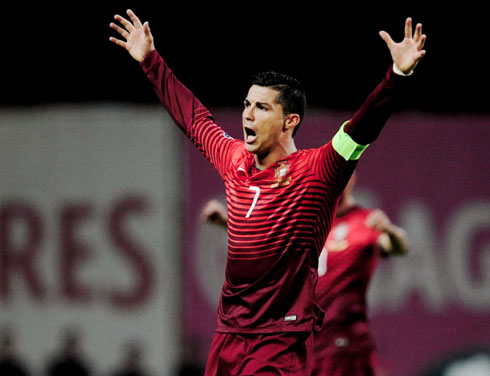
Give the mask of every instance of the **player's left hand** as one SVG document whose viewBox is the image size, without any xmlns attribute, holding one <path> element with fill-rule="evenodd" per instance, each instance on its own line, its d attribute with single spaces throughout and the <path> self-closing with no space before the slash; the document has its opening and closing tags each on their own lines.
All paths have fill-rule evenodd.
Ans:
<svg viewBox="0 0 490 376">
<path fill-rule="evenodd" d="M 390 35 L 385 31 L 380 31 L 379 34 L 389 48 L 393 61 L 398 69 L 403 73 L 408 74 L 413 71 L 413 70 L 422 57 L 427 53 L 423 48 L 426 40 L 426 35 L 422 33 L 422 24 L 418 23 L 415 28 L 415 31 L 412 35 L 412 19 L 407 17 L 405 24 L 405 32 L 404 39 L 398 43 L 394 42 Z"/>
</svg>

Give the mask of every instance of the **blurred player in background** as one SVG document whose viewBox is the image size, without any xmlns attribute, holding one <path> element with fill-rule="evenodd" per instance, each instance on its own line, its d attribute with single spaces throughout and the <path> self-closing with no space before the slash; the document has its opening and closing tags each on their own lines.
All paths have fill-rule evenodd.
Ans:
<svg viewBox="0 0 490 376">
<path fill-rule="evenodd" d="M 408 18 L 405 24 L 405 36 L 402 42 L 396 44 L 386 32 L 379 32 L 390 51 L 393 60 L 383 79 L 352 118 L 343 124 L 330 142 L 316 149 L 298 150 L 293 139 L 303 119 L 306 101 L 303 86 L 294 78 L 274 72 L 265 72 L 255 77 L 245 99 L 242 117 L 243 141 L 232 138 L 217 125 L 208 109 L 179 81 L 156 50 L 148 22 L 142 23 L 132 11 L 128 10 L 129 20 L 116 14 L 115 19 L 122 25 L 110 24 L 122 39 L 111 37 L 111 41 L 125 49 L 142 67 L 160 100 L 178 126 L 211 163 L 223 179 L 227 198 L 229 243 L 225 278 L 218 310 L 217 327 L 208 357 L 206 375 L 258 375 L 271 374 L 306 375 L 310 373 L 313 332 L 318 326 L 322 314 L 314 301 L 314 291 L 317 281 L 318 259 L 331 226 L 338 201 L 363 151 L 375 140 L 394 109 L 394 103 L 408 76 L 425 53 L 421 23 L 412 30 L 412 20 Z M 257 41 L 246 41 L 246 48 L 252 48 Z M 263 43 L 274 43 L 265 36 Z"/>
<path fill-rule="evenodd" d="M 381 209 L 369 209 L 358 206 L 351 192 L 357 179 L 354 173 L 341 197 L 333 224 L 324 248 L 320 256 L 318 269 L 319 277 L 315 292 L 316 301 L 325 312 L 321 330 L 314 335 L 313 376 L 375 376 L 379 370 L 374 343 L 370 333 L 368 318 L 368 305 L 366 300 L 369 283 L 374 273 L 379 256 L 404 255 L 407 251 L 407 236 L 403 229 L 393 224 Z"/>
<path fill-rule="evenodd" d="M 353 174 L 342 194 L 331 230 L 319 260 L 319 280 L 315 292 L 317 302 L 325 312 L 321 330 L 315 333 L 313 344 L 313 359 L 312 376 L 374 376 L 379 368 L 376 356 L 375 347 L 369 328 L 366 298 L 369 282 L 374 272 L 379 256 L 404 255 L 407 251 L 407 236 L 403 229 L 393 224 L 382 210 L 364 208 L 356 204 L 352 191 L 356 181 L 356 174 Z M 201 213 L 201 220 L 226 227 L 227 222 L 226 207 L 218 200 L 212 199 L 206 203 Z"/>
</svg>

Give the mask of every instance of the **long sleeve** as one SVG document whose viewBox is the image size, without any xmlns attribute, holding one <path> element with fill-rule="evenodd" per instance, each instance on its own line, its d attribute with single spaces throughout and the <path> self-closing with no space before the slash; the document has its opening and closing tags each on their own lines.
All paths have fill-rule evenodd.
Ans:
<svg viewBox="0 0 490 376">
<path fill-rule="evenodd" d="M 167 110 L 176 123 L 186 134 L 191 135 L 193 125 L 203 119 L 208 118 L 212 120 L 212 116 L 209 112 L 193 94 L 190 90 L 179 81 L 155 49 L 141 63 L 141 67 L 153 86 L 153 88 L 160 101 Z"/>
<path fill-rule="evenodd" d="M 385 75 L 383 79 L 370 94 L 362 105 L 352 118 L 350 122 L 345 125 L 344 130 L 357 143 L 361 145 L 367 145 L 373 142 L 378 136 L 386 122 L 395 109 L 398 101 L 397 95 L 403 85 L 403 80 L 409 80 L 409 78 L 397 75 L 393 70 L 392 65 Z"/>
<path fill-rule="evenodd" d="M 234 140 L 225 133 L 219 126 L 215 124 L 213 117 L 206 107 L 194 96 L 192 92 L 177 79 L 172 71 L 167 65 L 160 55 L 154 50 L 141 63 L 141 67 L 153 86 L 154 90 L 162 104 L 179 127 L 200 151 L 213 165 L 222 176 L 225 172 L 230 156 L 235 146 L 239 144 L 238 140 Z"/>
</svg>

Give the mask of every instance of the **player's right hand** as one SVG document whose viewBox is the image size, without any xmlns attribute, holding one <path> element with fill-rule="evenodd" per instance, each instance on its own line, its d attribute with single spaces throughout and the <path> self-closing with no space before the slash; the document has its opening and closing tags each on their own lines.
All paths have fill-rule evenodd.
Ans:
<svg viewBox="0 0 490 376">
<path fill-rule="evenodd" d="M 118 32 L 123 39 L 119 39 L 112 37 L 109 38 L 110 41 L 126 49 L 135 60 L 141 62 L 155 49 L 153 37 L 150 30 L 148 22 L 142 23 L 132 10 L 128 9 L 127 13 L 130 19 L 128 20 L 119 15 L 115 14 L 114 19 L 120 23 L 124 27 L 122 27 L 114 23 L 109 24 L 111 28 Z"/>
</svg>

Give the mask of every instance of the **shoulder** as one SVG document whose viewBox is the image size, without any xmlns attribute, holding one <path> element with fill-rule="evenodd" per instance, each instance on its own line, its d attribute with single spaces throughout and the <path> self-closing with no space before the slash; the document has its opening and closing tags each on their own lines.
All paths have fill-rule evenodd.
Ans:
<svg viewBox="0 0 490 376">
<path fill-rule="evenodd" d="M 376 210 L 374 209 L 368 208 L 356 205 L 343 215 L 339 219 L 349 223 L 352 225 L 357 227 L 358 229 L 363 228 L 367 229 L 371 229 L 368 223 L 368 219 L 372 213 Z"/>
<path fill-rule="evenodd" d="M 329 142 L 318 147 L 312 148 L 299 149 L 296 153 L 298 157 L 298 158 L 305 159 L 317 159 L 322 158 L 326 155 L 331 153 L 331 152 L 335 150 L 333 149 L 331 141 L 329 141 Z"/>
</svg>

